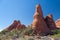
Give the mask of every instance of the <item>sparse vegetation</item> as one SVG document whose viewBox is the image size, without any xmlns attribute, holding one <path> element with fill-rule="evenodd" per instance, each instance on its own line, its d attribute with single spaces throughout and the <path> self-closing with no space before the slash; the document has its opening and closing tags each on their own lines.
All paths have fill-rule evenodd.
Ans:
<svg viewBox="0 0 60 40">
<path fill-rule="evenodd" d="M 52 30 L 53 34 L 53 35 L 50 36 L 53 37 L 60 37 L 60 29 L 56 29 L 58 30 Z"/>
<path fill-rule="evenodd" d="M 4 29 L 1 33 L 0 31 L 0 39 L 2 40 L 6 40 L 15 39 L 20 37 L 22 32 L 23 32 L 23 29 L 19 30 L 16 30 L 14 29 L 12 30 L 8 32 L 7 33 Z"/>
<path fill-rule="evenodd" d="M 3 40 L 7 40 L 19 38 L 18 39 L 20 38 L 21 40 L 21 38 L 25 40 L 27 39 L 23 36 L 25 35 L 29 36 L 33 36 L 34 34 L 33 35 L 34 32 L 32 28 L 30 27 L 32 26 L 28 26 L 26 29 L 22 29 L 18 30 L 14 29 L 9 32 L 5 30 L 4 29 L 1 33 L 0 31 L 0 39 Z M 60 37 L 60 29 L 56 29 L 58 30 L 52 30 L 53 33 L 54 34 L 47 37 Z M 29 40 L 29 37 L 28 38 Z M 33 39 L 34 39 L 34 38 L 33 37 Z"/>
<path fill-rule="evenodd" d="M 32 28 L 31 29 L 31 25 L 29 25 L 26 29 L 25 34 L 28 35 L 33 35 L 34 32 Z"/>
</svg>

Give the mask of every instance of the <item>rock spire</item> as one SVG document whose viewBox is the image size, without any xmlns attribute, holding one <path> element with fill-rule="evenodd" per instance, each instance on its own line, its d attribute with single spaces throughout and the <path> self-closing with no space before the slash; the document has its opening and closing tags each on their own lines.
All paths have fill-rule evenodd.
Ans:
<svg viewBox="0 0 60 40">
<path fill-rule="evenodd" d="M 38 33 L 42 35 L 48 34 L 51 33 L 51 32 L 47 26 L 46 22 L 44 20 L 42 10 L 40 5 L 38 5 L 37 4 L 36 9 L 34 16 L 34 19 L 32 25 L 32 29 L 36 30 L 35 31 L 35 34 L 39 34 Z"/>
</svg>

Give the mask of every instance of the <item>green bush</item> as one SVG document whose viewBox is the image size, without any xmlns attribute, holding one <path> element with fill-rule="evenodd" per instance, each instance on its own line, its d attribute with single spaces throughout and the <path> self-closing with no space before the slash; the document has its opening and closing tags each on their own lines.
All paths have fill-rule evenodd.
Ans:
<svg viewBox="0 0 60 40">
<path fill-rule="evenodd" d="M 25 34 L 28 35 L 33 35 L 34 32 L 32 28 L 30 27 L 32 26 L 28 26 L 26 29 Z"/>
<path fill-rule="evenodd" d="M 56 29 L 58 30 L 52 30 L 53 35 L 54 34 L 56 34 L 60 33 L 60 29 Z"/>
<path fill-rule="evenodd" d="M 0 32 L 0 35 L 6 34 L 8 31 L 6 30 L 4 30 Z"/>
<path fill-rule="evenodd" d="M 52 30 L 53 35 L 50 36 L 54 37 L 60 37 L 60 29 L 56 29 L 58 30 Z"/>
</svg>

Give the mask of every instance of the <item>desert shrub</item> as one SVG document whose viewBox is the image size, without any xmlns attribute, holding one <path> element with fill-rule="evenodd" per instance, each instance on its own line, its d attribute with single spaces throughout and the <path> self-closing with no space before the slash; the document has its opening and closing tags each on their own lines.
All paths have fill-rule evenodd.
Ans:
<svg viewBox="0 0 60 40">
<path fill-rule="evenodd" d="M 5 34 L 9 31 L 6 30 L 4 30 L 0 32 L 0 36 L 1 34 Z"/>
<path fill-rule="evenodd" d="M 25 29 L 20 29 L 20 34 L 24 32 Z"/>
<path fill-rule="evenodd" d="M 30 27 L 32 26 L 28 26 L 25 31 L 25 34 L 28 35 L 33 35 L 34 32 L 32 28 Z"/>
<path fill-rule="evenodd" d="M 12 36 L 16 34 L 19 34 L 20 31 L 14 29 L 12 30 L 7 34 L 10 36 Z"/>
<path fill-rule="evenodd" d="M 53 35 L 54 34 L 56 34 L 60 33 L 60 29 L 56 29 L 58 30 L 52 30 Z"/>
<path fill-rule="evenodd" d="M 56 29 L 58 30 L 52 30 L 53 35 L 50 36 L 54 37 L 60 37 L 60 29 Z"/>
</svg>

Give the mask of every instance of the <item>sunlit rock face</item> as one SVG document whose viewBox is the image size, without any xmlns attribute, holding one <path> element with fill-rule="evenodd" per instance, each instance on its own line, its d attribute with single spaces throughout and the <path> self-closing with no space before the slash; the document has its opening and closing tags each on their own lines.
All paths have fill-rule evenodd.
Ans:
<svg viewBox="0 0 60 40">
<path fill-rule="evenodd" d="M 56 26 L 56 27 L 60 29 L 60 19 L 59 19 L 55 22 Z"/>
<path fill-rule="evenodd" d="M 32 29 L 36 30 L 35 31 L 35 34 L 39 34 L 38 33 L 42 35 L 51 33 L 51 32 L 47 26 L 46 21 L 45 23 L 44 19 L 41 7 L 42 6 L 38 5 L 36 7 L 35 15 L 34 13 L 34 18 L 32 24 Z"/>
<path fill-rule="evenodd" d="M 9 31 L 13 30 L 14 29 L 21 30 L 19 29 L 26 28 L 25 25 L 21 24 L 22 23 L 18 20 L 19 21 L 15 20 L 14 21 L 7 29 Z"/>
<path fill-rule="evenodd" d="M 54 21 L 53 18 L 52 14 L 49 14 L 49 15 L 45 17 L 45 20 L 47 25 L 50 30 L 54 30 L 57 29 Z"/>
<path fill-rule="evenodd" d="M 24 29 L 27 27 L 23 24 L 20 25 L 19 23 L 16 28 L 17 30 Z"/>
</svg>

